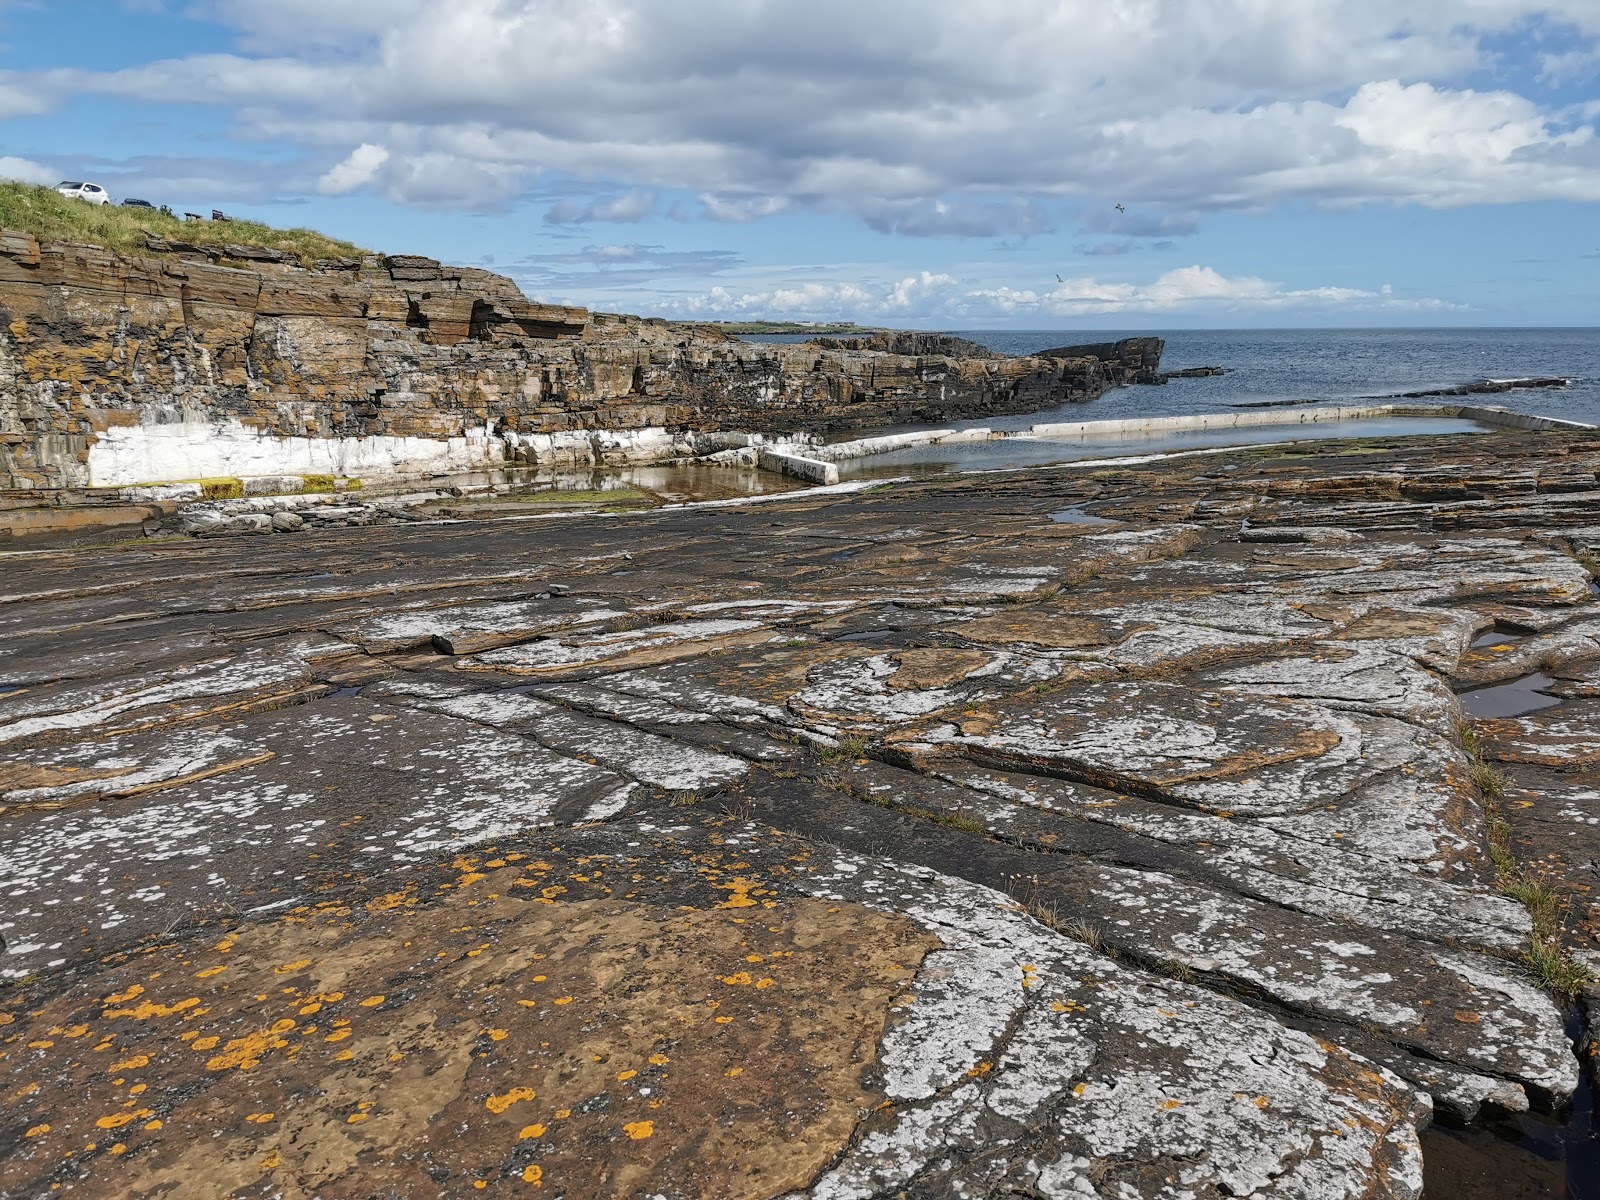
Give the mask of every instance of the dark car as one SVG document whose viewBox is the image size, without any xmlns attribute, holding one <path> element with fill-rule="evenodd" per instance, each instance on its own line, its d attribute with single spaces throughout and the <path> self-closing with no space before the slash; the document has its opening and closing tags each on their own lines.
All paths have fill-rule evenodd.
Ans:
<svg viewBox="0 0 1600 1200">
<path fill-rule="evenodd" d="M 121 202 L 121 206 L 126 207 L 133 207 L 147 209 L 153 209 L 157 207 L 147 200 L 135 198 L 126 198 Z"/>
</svg>

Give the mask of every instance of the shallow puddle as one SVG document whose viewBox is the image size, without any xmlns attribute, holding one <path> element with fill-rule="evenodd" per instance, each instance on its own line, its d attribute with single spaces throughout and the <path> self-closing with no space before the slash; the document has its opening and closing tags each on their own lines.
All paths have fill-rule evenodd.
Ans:
<svg viewBox="0 0 1600 1200">
<path fill-rule="evenodd" d="M 1171 431 L 1099 433 L 1045 437 L 1018 436 L 988 441 L 915 445 L 877 455 L 845 460 L 838 463 L 841 479 L 885 477 L 909 473 L 921 474 L 974 470 L 1005 470 L 1093 459 L 1164 454 L 1210 448 L 1319 440 L 1489 432 L 1488 427 L 1472 421 L 1453 418 L 1410 418 L 1388 417 L 1236 428 Z M 1042 414 L 1032 414 L 1024 418 L 1002 418 L 983 423 L 999 430 L 1007 425 L 1040 422 Z M 904 432 L 900 427 L 885 432 Z"/>
<path fill-rule="evenodd" d="M 459 488 L 465 493 L 458 502 L 525 501 L 575 502 L 579 500 L 603 502 L 605 493 L 644 492 L 664 503 L 686 503 L 794 491 L 808 486 L 799 481 L 755 468 L 689 462 L 649 466 L 617 467 L 578 467 L 569 469 L 527 468 L 501 469 L 436 478 L 426 482 L 431 488 Z"/>
<path fill-rule="evenodd" d="M 1458 697 L 1465 713 L 1470 717 L 1484 719 L 1515 717 L 1558 706 L 1565 702 L 1561 697 L 1549 694 L 1547 690 L 1555 685 L 1556 680 L 1541 672 L 1537 672 L 1503 684 L 1480 688 L 1460 693 Z"/>
<path fill-rule="evenodd" d="M 1080 508 L 1067 508 L 1051 514 L 1051 521 L 1058 523 L 1089 525 L 1113 525 L 1122 523 L 1114 519 L 1104 518 L 1083 512 Z"/>
<path fill-rule="evenodd" d="M 1600 1125 L 1597 1121 L 1594 1083 L 1585 1075 L 1569 1107 L 1562 1115 L 1510 1114 L 1463 1129 L 1439 1123 L 1421 1134 L 1424 1157 L 1424 1200 L 1533 1200 L 1537 1198 L 1562 1198 L 1566 1200 L 1600 1200 Z M 1576 1018 L 1569 1023 L 1569 1034 L 1578 1035 Z"/>
<path fill-rule="evenodd" d="M 1525 639 L 1529 633 L 1522 632 L 1496 625 L 1475 638 L 1470 644 L 1472 649 L 1481 649 L 1494 646 L 1511 644 Z"/>
</svg>

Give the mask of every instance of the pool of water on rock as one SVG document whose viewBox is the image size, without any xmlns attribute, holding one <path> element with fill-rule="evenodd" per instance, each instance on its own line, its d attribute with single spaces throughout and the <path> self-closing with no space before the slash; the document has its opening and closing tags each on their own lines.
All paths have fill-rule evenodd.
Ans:
<svg viewBox="0 0 1600 1200">
<path fill-rule="evenodd" d="M 1425 1165 L 1425 1200 L 1600 1200 L 1600 1116 L 1597 1112 L 1595 1083 L 1586 1071 L 1568 1109 L 1558 1116 L 1534 1114 L 1509 1115 L 1497 1120 L 1482 1119 L 1466 1130 L 1439 1122 L 1421 1134 Z M 1581 1035 L 1581 1020 L 1574 1014 L 1569 1017 L 1568 1031 L 1575 1039 Z"/>
<path fill-rule="evenodd" d="M 808 486 L 802 482 L 752 468 L 689 462 L 643 466 L 548 468 L 512 467 L 435 477 L 426 481 L 427 489 L 461 488 L 470 500 L 536 501 L 544 496 L 561 503 L 564 494 L 639 491 L 668 504 L 724 499 L 792 491 Z M 482 494 L 489 486 L 495 489 L 493 495 Z"/>
<path fill-rule="evenodd" d="M 898 475 L 980 470 L 1003 470 L 1084 460 L 1335 438 L 1364 438 L 1490 432 L 1487 426 L 1473 421 L 1451 418 L 1413 418 L 1389 417 L 1315 423 L 1222 429 L 1157 432 L 1145 435 L 1124 433 L 1048 438 L 1016 437 L 994 441 L 914 446 L 839 463 L 841 478 L 880 478 Z M 997 419 L 989 425 L 999 429 L 1018 419 Z M 972 426 L 979 422 L 956 422 L 953 427 Z"/>
<path fill-rule="evenodd" d="M 1459 697 L 1464 712 L 1470 717 L 1484 719 L 1516 717 L 1564 704 L 1562 697 L 1548 693 L 1548 689 L 1555 686 L 1556 680 L 1541 672 L 1535 672 L 1506 683 L 1474 689 L 1461 693 Z"/>
</svg>

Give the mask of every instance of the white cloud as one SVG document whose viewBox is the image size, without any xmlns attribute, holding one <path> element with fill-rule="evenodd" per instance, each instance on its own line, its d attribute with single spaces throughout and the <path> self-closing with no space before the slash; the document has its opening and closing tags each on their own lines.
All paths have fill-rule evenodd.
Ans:
<svg viewBox="0 0 1600 1200">
<path fill-rule="evenodd" d="M 544 221 L 553 224 L 575 224 L 591 222 L 633 223 L 643 220 L 652 214 L 656 205 L 656 194 L 648 190 L 634 189 L 620 196 L 600 199 L 586 203 L 574 200 L 562 200 L 551 206 L 545 214 Z"/>
<path fill-rule="evenodd" d="M 323 175 L 318 181 L 317 190 L 326 195 L 343 195 L 354 191 L 372 182 L 390 158 L 389 151 L 383 146 L 370 143 L 363 143 L 352 151 L 347 157 Z"/>
<path fill-rule="evenodd" d="M 49 186 L 60 181 L 61 175 L 53 169 L 28 159 L 11 156 L 0 156 L 0 179 L 11 180 L 40 185 Z"/>
<path fill-rule="evenodd" d="M 885 283 L 854 281 L 814 281 L 743 291 L 717 286 L 700 295 L 668 298 L 655 303 L 653 311 L 678 316 L 770 316 L 779 318 L 962 321 L 1025 317 L 1059 318 L 1130 314 L 1390 313 L 1446 312 L 1458 307 L 1438 299 L 1398 297 L 1386 283 L 1375 290 L 1330 286 L 1291 288 L 1253 276 L 1226 276 L 1210 267 L 1196 265 L 1171 270 L 1147 282 L 1103 281 L 1090 276 L 1065 280 L 1048 290 L 1009 287 L 976 287 L 948 274 L 925 271 Z"/>
<path fill-rule="evenodd" d="M 158 61 L 120 72 L 58 71 L 0 77 L 0 112 L 86 90 L 151 100 L 228 106 L 241 133 L 298 143 L 323 160 L 361 148 L 322 177 L 326 191 L 371 186 L 400 201 L 423 204 L 500 202 L 553 171 L 593 185 L 594 195 L 567 201 L 575 220 L 632 220 L 628 199 L 677 189 L 697 196 L 710 220 L 746 222 L 798 209 L 852 213 L 880 230 L 936 236 L 1021 235 L 1052 229 L 1084 206 L 1100 213 L 1123 201 L 1131 227 L 1100 230 L 1139 237 L 1135 221 L 1178 234 L 1207 212 L 1288 202 L 1453 204 L 1600 198 L 1593 116 L 1551 111 L 1517 90 L 1470 91 L 1464 81 L 1496 65 L 1498 38 L 1544 36 L 1548 78 L 1581 72 L 1600 28 L 1597 0 L 1007 0 L 1003 14 L 966 0 L 683 0 L 670 6 L 646 0 L 456 0 L 447 6 L 418 0 L 202 0 L 202 11 L 240 31 L 239 52 Z M 388 149 L 388 162 L 356 159 L 367 147 Z"/>
</svg>

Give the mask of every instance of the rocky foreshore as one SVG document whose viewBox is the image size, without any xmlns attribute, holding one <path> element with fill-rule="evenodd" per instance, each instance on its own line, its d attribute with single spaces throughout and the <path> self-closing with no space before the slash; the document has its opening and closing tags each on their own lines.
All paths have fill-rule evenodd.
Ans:
<svg viewBox="0 0 1600 1200">
<path fill-rule="evenodd" d="M 785 501 L 565 520 L 327 529 L 314 538 L 187 541 L 9 559 L 0 639 L 0 971 L 17 984 L 0 995 L 0 1194 L 227 1196 L 781 1196 L 1418 1197 L 1422 1190 L 1474 1200 L 1541 1183 L 1539 1160 L 1427 1128 L 1559 1109 L 1580 1083 L 1565 997 L 1590 1003 L 1585 963 L 1600 963 L 1594 908 L 1600 696 L 1600 441 L 1593 433 L 1502 433 L 1225 451 L 1161 462 L 981 475 Z"/>
</svg>

